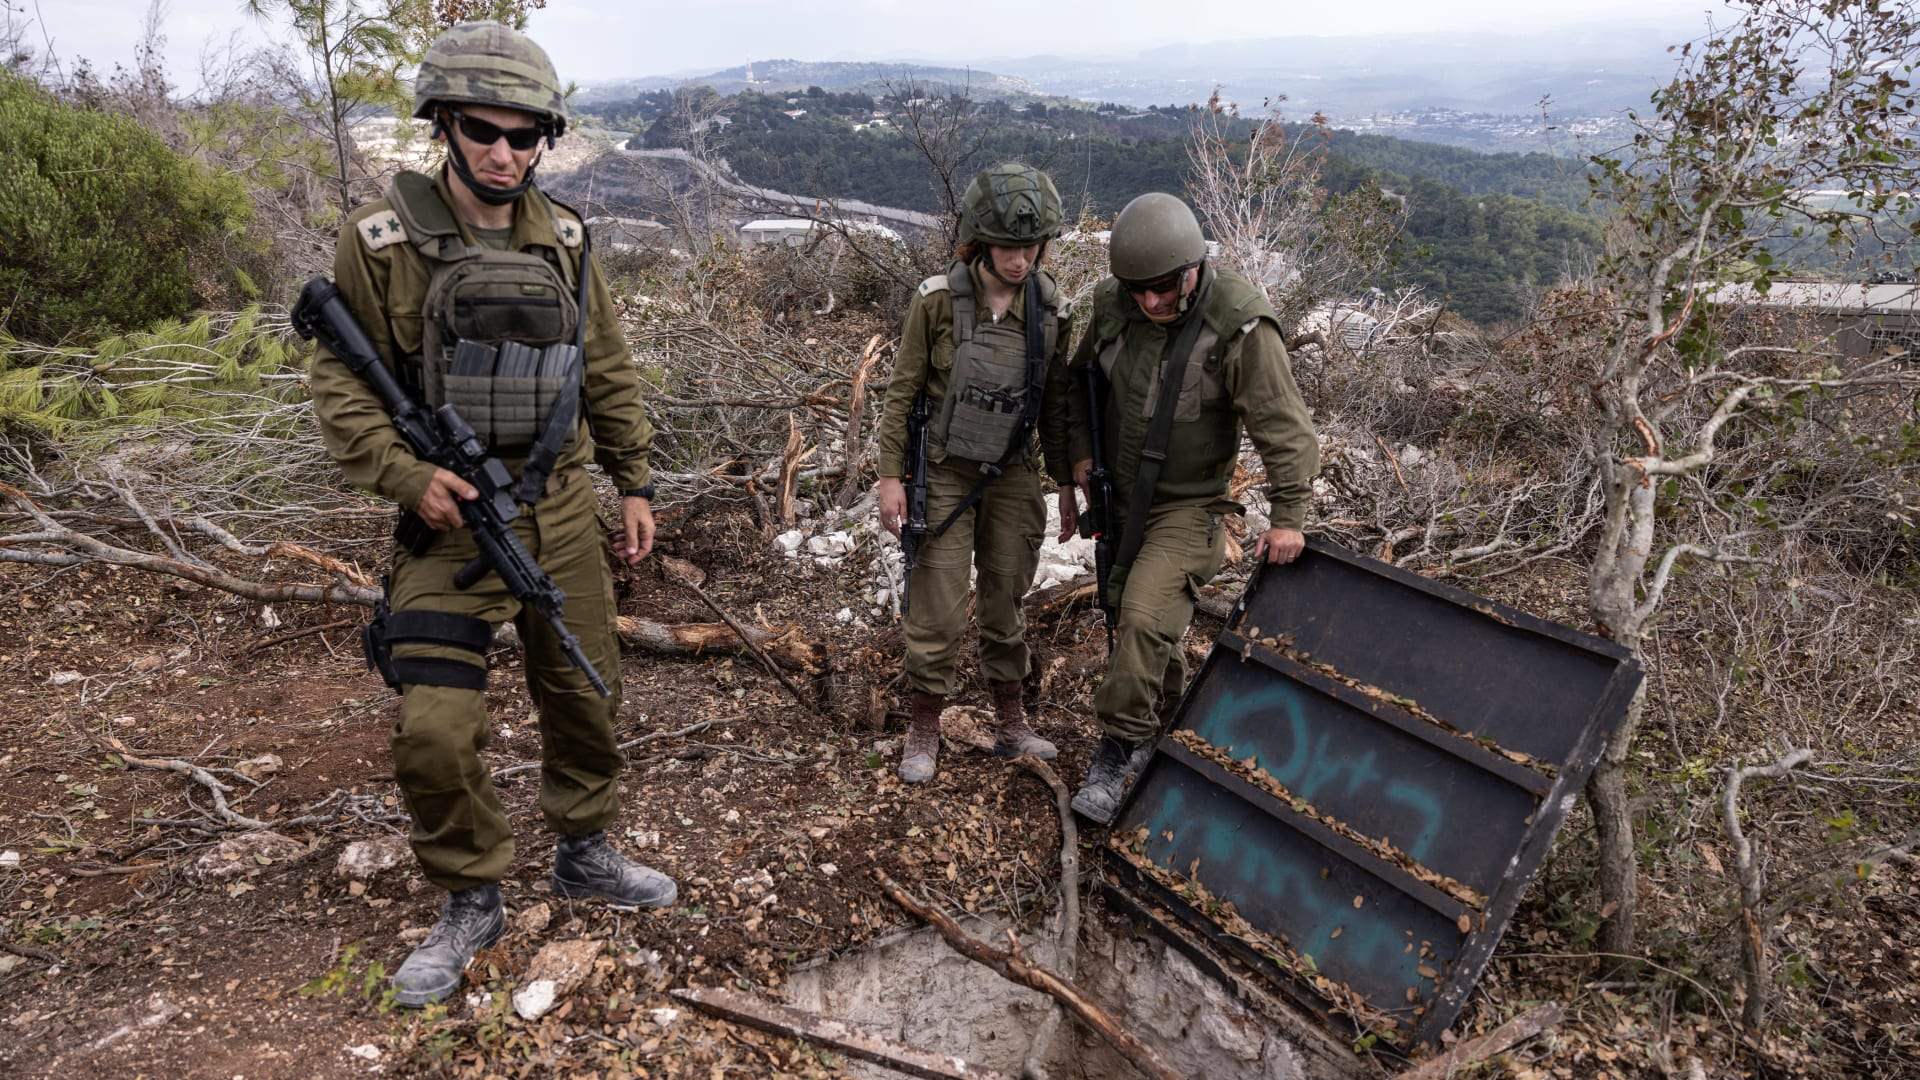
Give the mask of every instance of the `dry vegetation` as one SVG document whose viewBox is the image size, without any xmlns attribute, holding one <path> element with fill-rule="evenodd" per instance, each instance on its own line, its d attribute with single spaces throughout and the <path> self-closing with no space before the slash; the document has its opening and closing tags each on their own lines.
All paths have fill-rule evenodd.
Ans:
<svg viewBox="0 0 1920 1080">
<path fill-rule="evenodd" d="M 680 908 L 638 918 L 544 904 L 541 844 L 527 844 L 508 881 L 518 928 L 475 969 L 475 996 L 421 1016 L 392 1013 L 379 988 L 405 934 L 431 919 L 430 897 L 402 870 L 350 881 L 332 869 L 347 844 L 403 834 L 383 746 L 391 699 L 353 656 L 350 633 L 383 561 L 388 510 L 341 487 L 306 410 L 300 356 L 273 304 L 60 348 L 0 340 L 0 778 L 0 925 L 0 1067 L 30 1075 L 76 1071 L 304 1077 L 364 1071 L 363 1046 L 396 1072 L 532 1075 L 563 1068 L 645 1075 L 828 1075 L 840 1065 L 810 1048 L 670 1010 L 667 986 L 732 984 L 774 994 L 795 962 L 856 947 L 904 921 L 869 879 L 880 868 L 934 905 L 1037 921 L 1056 899 L 1059 845 L 1049 796 L 1028 778 L 955 745 L 933 790 L 904 792 L 890 774 L 899 635 L 876 592 L 889 552 L 870 522 L 873 434 L 905 290 L 942 257 L 830 228 L 808 247 L 752 252 L 711 244 L 689 261 L 642 253 L 610 257 L 612 283 L 657 428 L 663 553 L 696 565 L 715 604 L 780 641 L 803 702 L 745 655 L 627 658 L 628 842 L 688 883 Z M 1629 535 L 1631 638 L 1649 670 L 1636 735 L 1618 756 L 1638 932 L 1620 947 L 1621 907 L 1588 811 L 1572 817 L 1483 982 L 1462 1032 L 1487 1031 L 1543 1000 L 1567 1006 L 1563 1027 L 1485 1067 L 1509 1077 L 1920 1075 L 1920 644 L 1920 425 L 1911 357 L 1838 355 L 1830 326 L 1716 309 L 1696 286 L 1722 261 L 1632 283 L 1646 231 L 1616 247 L 1625 261 L 1547 293 L 1526 325 L 1476 329 L 1416 295 L 1386 299 L 1359 335 L 1324 308 L 1310 314 L 1293 361 L 1323 438 L 1312 528 L 1350 547 L 1580 628 L 1621 635 L 1611 568 Z M 266 167 L 258 132 L 281 131 L 264 83 L 236 83 L 218 99 L 159 113 L 165 90 L 98 82 L 102 99 L 250 178 Z M 1071 606 L 1035 620 L 1043 657 L 1028 694 L 1072 773 L 1094 735 L 1085 704 L 1101 658 L 1098 614 Z M 282 283 L 317 265 L 332 188 L 297 168 L 253 186 Z M 508 998 L 544 941 L 595 939 L 586 992 L 536 1022 L 515 1017 Z M 504 792 L 523 822 L 534 793 L 512 768 L 538 750 L 510 650 L 489 699 Z M 1306 244 L 1311 162 L 1271 143 L 1291 190 L 1236 226 L 1248 249 Z M 692 589 L 645 569 L 618 576 L 622 613 L 656 628 L 712 618 Z M 1105 258 L 1097 243 L 1070 240 L 1049 256 L 1070 296 L 1085 297 Z M 853 551 L 790 559 L 770 541 L 788 529 L 848 535 Z M 1225 189 L 1272 178 L 1228 169 L 1215 175 L 1218 214 L 1251 205 Z M 1314 249 L 1335 261 L 1378 258 L 1371 242 Z M 293 846 L 241 852 L 264 823 Z M 1201 137 L 1195 152 L 1223 171 L 1231 163 Z"/>
</svg>

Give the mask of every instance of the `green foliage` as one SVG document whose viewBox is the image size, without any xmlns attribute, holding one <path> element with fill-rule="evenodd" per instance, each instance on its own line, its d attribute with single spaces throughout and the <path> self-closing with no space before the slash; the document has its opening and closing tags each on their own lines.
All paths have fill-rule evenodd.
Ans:
<svg viewBox="0 0 1920 1080">
<path fill-rule="evenodd" d="M 267 318 L 257 307 L 240 311 L 185 320 L 164 320 L 147 329 L 110 336 L 88 346 L 45 347 L 0 334 L 0 427 L 20 428 L 67 440 L 117 442 L 143 429 L 180 421 L 215 421 L 289 435 L 296 415 L 282 407 L 305 397 L 298 376 L 305 354 L 289 345 L 284 318 Z"/>
<path fill-rule="evenodd" d="M 226 279 L 221 254 L 245 228 L 251 211 L 244 188 L 232 178 L 218 176 L 174 152 L 131 118 L 67 106 L 27 79 L 0 71 L 0 248 L 6 252 L 0 275 L 0 329 L 21 339 L 53 343 L 180 316 L 213 293 L 238 284 Z"/>
<path fill-rule="evenodd" d="M 378 961 L 370 961 L 362 965 L 357 964 L 361 946 L 357 944 L 346 946 L 335 966 L 299 988 L 298 993 L 304 997 L 340 997 L 363 1000 L 383 1013 L 393 1010 L 396 991 L 388 985 L 384 964 Z"/>
</svg>

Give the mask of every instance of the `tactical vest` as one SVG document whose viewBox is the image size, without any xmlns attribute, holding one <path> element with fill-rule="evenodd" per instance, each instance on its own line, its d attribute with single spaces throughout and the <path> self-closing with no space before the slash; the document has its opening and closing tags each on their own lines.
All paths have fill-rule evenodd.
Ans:
<svg viewBox="0 0 1920 1080">
<path fill-rule="evenodd" d="M 1233 469 L 1239 442 L 1239 423 L 1222 367 L 1230 345 L 1264 319 L 1278 329 L 1278 318 L 1261 290 L 1239 274 L 1209 266 L 1203 305 L 1196 315 L 1204 321 L 1184 371 L 1155 502 L 1224 496 Z M 1105 449 L 1122 493 L 1128 492 L 1137 473 L 1143 441 L 1159 397 L 1165 334 L 1178 333 L 1179 326 L 1159 327 L 1128 310 L 1136 307 L 1111 278 L 1096 288 L 1091 328 L 1093 350 L 1109 385 Z"/>
<path fill-rule="evenodd" d="M 491 450 L 509 452 L 524 451 L 536 441 L 546 416 L 571 377 L 562 372 L 565 350 L 553 346 L 571 346 L 580 316 L 574 294 L 574 271 L 553 245 L 506 252 L 468 241 L 429 176 L 401 171 L 387 194 L 408 240 L 428 266 L 429 280 L 422 310 L 422 349 L 415 370 L 400 373 L 402 380 L 432 408 L 452 403 Z M 545 199 L 535 188 L 526 197 Z"/>
<path fill-rule="evenodd" d="M 955 262 L 946 275 L 929 279 L 920 289 L 923 294 L 944 289 L 952 294 L 953 369 L 933 427 L 934 440 L 943 445 L 946 456 L 984 463 L 997 463 L 1007 454 L 1028 392 L 1028 369 L 1024 327 L 1009 320 L 978 320 L 972 277 L 967 264 Z M 1053 356 L 1059 330 L 1059 292 L 1050 275 L 1035 270 L 1040 287 L 1045 357 Z M 1023 304 L 1023 293 L 1016 291 L 1012 304 Z"/>
</svg>

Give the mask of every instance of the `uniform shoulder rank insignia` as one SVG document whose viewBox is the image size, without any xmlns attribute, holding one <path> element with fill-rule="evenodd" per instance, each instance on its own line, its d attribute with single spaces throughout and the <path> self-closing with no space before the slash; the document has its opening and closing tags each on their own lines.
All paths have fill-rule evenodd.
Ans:
<svg viewBox="0 0 1920 1080">
<path fill-rule="evenodd" d="M 376 212 L 357 223 L 357 229 L 366 247 L 371 251 L 378 251 L 393 244 L 407 241 L 407 235 L 397 215 L 391 211 L 382 213 Z"/>
<path fill-rule="evenodd" d="M 942 292 L 949 291 L 950 287 L 947 275 L 942 274 L 932 276 L 924 280 L 918 288 L 919 295 L 925 296 L 935 292 Z"/>
<path fill-rule="evenodd" d="M 565 246 L 570 248 L 579 247 L 582 237 L 582 226 L 574 219 L 567 216 L 556 214 L 554 218 L 555 231 L 557 239 Z"/>
</svg>

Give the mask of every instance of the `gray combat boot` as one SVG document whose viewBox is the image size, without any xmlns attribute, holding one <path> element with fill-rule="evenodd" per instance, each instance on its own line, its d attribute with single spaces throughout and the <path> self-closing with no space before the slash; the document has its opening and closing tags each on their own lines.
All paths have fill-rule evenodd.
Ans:
<svg viewBox="0 0 1920 1080">
<path fill-rule="evenodd" d="M 417 1008 L 445 999 L 458 988 L 464 970 L 477 952 L 493 943 L 504 930 L 504 910 L 499 886 L 490 884 L 450 893 L 443 906 L 441 917 L 421 944 L 406 959 L 392 977 L 396 1006 Z"/>
<path fill-rule="evenodd" d="M 1144 768 L 1151 756 L 1153 742 L 1126 743 L 1110 735 L 1103 735 L 1096 749 L 1083 784 L 1072 800 L 1072 810 L 1101 825 L 1110 824 L 1128 787 Z"/>
<path fill-rule="evenodd" d="M 1051 760 L 1057 756 L 1057 749 L 1054 744 L 1038 735 L 1025 718 L 1022 696 L 1022 684 L 1018 681 L 989 681 L 998 723 L 994 752 L 997 756 L 1012 757 L 1028 754 L 1042 760 Z"/>
<path fill-rule="evenodd" d="M 944 703 L 944 696 L 913 690 L 910 696 L 910 725 L 902 747 L 902 757 L 896 773 L 903 782 L 911 784 L 924 783 L 934 777 L 940 746 L 940 717 Z"/>
<path fill-rule="evenodd" d="M 555 895 L 578 899 L 601 898 L 617 909 L 655 908 L 669 906 L 677 899 L 677 885 L 669 876 L 625 857 L 606 840 L 604 830 L 578 836 L 563 836 L 556 842 L 556 855 L 551 884 Z"/>
</svg>

